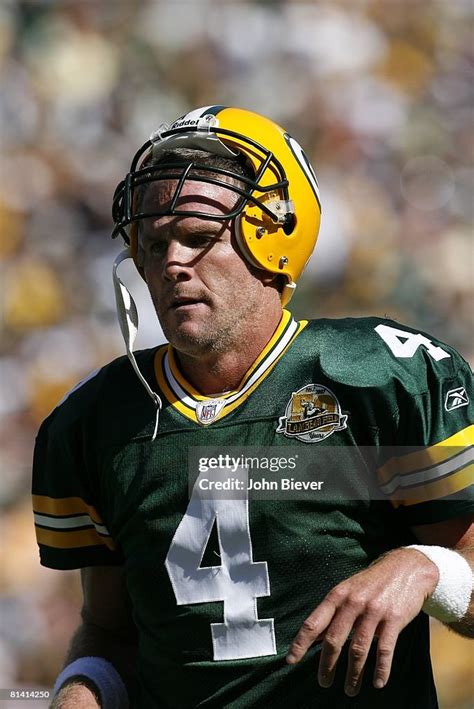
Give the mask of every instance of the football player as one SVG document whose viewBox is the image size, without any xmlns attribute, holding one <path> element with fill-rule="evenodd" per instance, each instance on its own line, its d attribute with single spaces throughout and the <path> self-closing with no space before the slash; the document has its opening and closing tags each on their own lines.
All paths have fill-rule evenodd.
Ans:
<svg viewBox="0 0 474 709">
<path fill-rule="evenodd" d="M 384 318 L 296 321 L 285 307 L 313 250 L 320 222 L 320 194 L 314 171 L 299 144 L 276 123 L 244 109 L 210 106 L 192 111 L 168 126 L 164 125 L 140 148 L 113 199 L 114 236 L 122 235 L 126 245 L 113 266 L 119 319 L 128 355 L 108 364 L 73 390 L 43 423 L 36 442 L 32 498 L 42 564 L 55 569 L 81 568 L 84 597 L 82 619 L 55 687 L 54 707 L 349 707 L 437 707 L 429 655 L 429 614 L 465 635 L 472 634 L 472 436 L 471 369 L 456 351 L 423 333 Z M 146 282 L 168 344 L 133 353 L 138 317 L 133 299 L 117 273 L 120 262 L 130 256 Z M 272 494 L 250 495 L 249 478 L 264 461 L 280 461 L 259 481 L 272 484 Z M 317 486 L 302 485 L 308 473 Z"/>
</svg>

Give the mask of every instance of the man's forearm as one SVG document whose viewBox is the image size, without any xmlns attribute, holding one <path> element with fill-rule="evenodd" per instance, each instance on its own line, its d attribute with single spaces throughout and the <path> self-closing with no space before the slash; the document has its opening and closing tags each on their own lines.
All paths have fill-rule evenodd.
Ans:
<svg viewBox="0 0 474 709">
<path fill-rule="evenodd" d="M 111 663 L 120 675 L 126 686 L 130 699 L 134 696 L 136 689 L 136 665 L 137 645 L 129 639 L 116 633 L 111 632 L 89 622 L 83 622 L 74 634 L 66 657 L 65 667 L 81 657 L 101 657 Z M 52 709 L 93 709 L 100 706 L 98 696 L 93 690 L 93 684 L 83 680 L 79 679 L 67 683 L 64 687 L 56 696 L 51 706 Z"/>
</svg>

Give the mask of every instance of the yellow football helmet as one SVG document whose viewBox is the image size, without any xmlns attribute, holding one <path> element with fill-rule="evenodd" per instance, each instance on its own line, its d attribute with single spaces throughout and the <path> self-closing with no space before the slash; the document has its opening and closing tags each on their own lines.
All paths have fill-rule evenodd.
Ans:
<svg viewBox="0 0 474 709">
<path fill-rule="evenodd" d="M 234 219 L 236 239 L 243 256 L 253 265 L 266 271 L 284 276 L 285 284 L 282 295 L 283 307 L 290 300 L 297 282 L 314 248 L 319 230 L 321 210 L 318 182 L 312 167 L 300 145 L 282 128 L 272 121 L 260 115 L 243 109 L 220 106 L 210 106 L 197 109 L 183 116 L 170 125 L 162 125 L 140 149 L 133 159 L 129 173 L 116 189 L 113 207 L 114 228 L 112 237 L 122 234 L 135 259 L 138 220 L 151 216 L 170 215 L 202 216 L 211 219 Z M 224 216 L 180 210 L 176 205 L 183 185 L 186 179 L 222 185 L 240 195 L 235 208 Z M 243 156 L 255 174 L 250 178 L 235 173 L 236 185 L 230 184 L 227 178 L 233 174 L 214 166 L 188 162 L 168 164 L 165 155 L 161 161 L 160 156 L 176 148 L 197 149 L 232 158 Z M 163 179 L 175 179 L 177 183 L 175 194 L 167 211 L 148 213 L 140 212 L 137 190 L 141 185 Z M 176 168 L 182 169 L 177 179 Z"/>
</svg>

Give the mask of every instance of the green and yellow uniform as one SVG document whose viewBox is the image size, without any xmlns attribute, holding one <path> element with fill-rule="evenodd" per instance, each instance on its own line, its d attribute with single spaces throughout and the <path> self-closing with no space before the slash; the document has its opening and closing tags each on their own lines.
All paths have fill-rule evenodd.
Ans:
<svg viewBox="0 0 474 709">
<path fill-rule="evenodd" d="M 344 696 L 345 653 L 332 688 L 322 690 L 316 682 L 317 645 L 298 666 L 287 666 L 284 655 L 303 620 L 336 584 L 363 568 L 386 551 L 415 541 L 410 527 L 467 515 L 473 508 L 471 369 L 453 349 L 394 321 L 371 318 L 295 322 L 286 311 L 277 330 L 236 391 L 211 400 L 198 394 L 180 374 L 172 348 L 166 345 L 136 354 L 140 369 L 163 401 L 157 437 L 153 440 L 155 409 L 125 357 L 112 362 L 79 386 L 45 420 L 37 438 L 32 495 L 42 564 L 57 569 L 124 564 L 139 637 L 139 693 L 133 705 L 145 709 L 152 707 L 401 707 L 419 709 L 437 707 L 429 656 L 428 618 L 422 612 L 399 636 L 389 683 L 382 691 L 371 688 L 374 656 L 370 657 L 361 693 L 355 700 Z M 222 469 L 189 470 L 189 454 L 202 445 L 218 451 L 263 449 L 314 460 L 312 479 L 324 481 L 325 494 L 315 491 L 293 495 L 217 497 L 196 494 L 201 479 L 218 480 Z M 266 478 L 297 477 L 297 471 L 266 472 Z M 187 484 L 194 473 L 195 484 L 190 498 Z"/>
</svg>

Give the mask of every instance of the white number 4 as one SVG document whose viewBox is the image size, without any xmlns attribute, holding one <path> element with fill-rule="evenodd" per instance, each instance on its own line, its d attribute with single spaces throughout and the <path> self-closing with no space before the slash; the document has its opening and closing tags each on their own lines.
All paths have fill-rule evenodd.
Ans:
<svg viewBox="0 0 474 709">
<path fill-rule="evenodd" d="M 187 510 L 174 535 L 165 563 L 178 605 L 224 601 L 224 623 L 211 623 L 214 660 L 231 660 L 277 654 L 273 619 L 258 619 L 256 598 L 270 595 L 270 587 L 267 562 L 253 562 L 249 522 L 248 498 L 240 499 L 203 499 L 200 484 L 203 475 L 209 478 L 209 473 L 203 473 L 197 478 Z M 215 521 L 217 525 L 221 562 L 218 566 L 202 567 L 201 563 Z M 242 470 L 237 472 L 242 483 L 239 489 L 247 490 L 248 472 Z M 212 472 L 218 475 L 219 469 Z"/>
<path fill-rule="evenodd" d="M 377 333 L 384 341 L 396 357 L 403 358 L 412 358 L 420 346 L 424 346 L 431 357 L 437 361 L 450 357 L 450 354 L 440 347 L 433 345 L 432 341 L 419 333 L 413 333 L 394 328 L 386 325 L 381 324 L 374 328 Z"/>
</svg>

